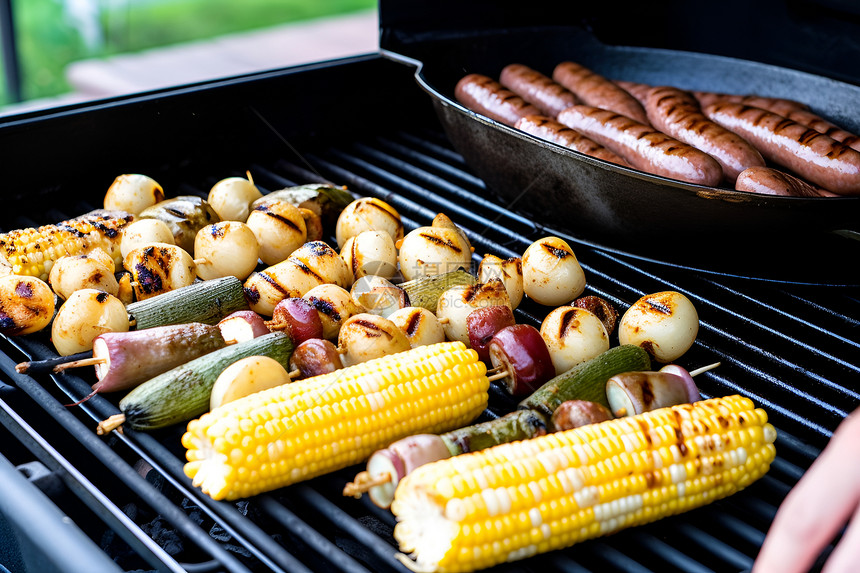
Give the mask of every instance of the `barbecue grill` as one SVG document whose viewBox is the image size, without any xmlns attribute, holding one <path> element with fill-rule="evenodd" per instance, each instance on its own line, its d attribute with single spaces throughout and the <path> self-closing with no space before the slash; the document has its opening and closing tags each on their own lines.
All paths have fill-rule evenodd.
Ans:
<svg viewBox="0 0 860 573">
<path fill-rule="evenodd" d="M 55 222 L 100 207 L 104 191 L 117 173 L 140 172 L 156 178 L 170 195 L 189 194 L 204 196 L 217 180 L 249 170 L 263 192 L 305 182 L 330 181 L 392 203 L 408 229 L 427 224 L 437 212 L 445 212 L 465 230 L 478 255 L 519 256 L 532 241 L 553 233 L 571 242 L 588 278 L 587 290 L 624 309 L 645 293 L 678 289 L 695 303 L 702 323 L 697 343 L 680 361 L 690 368 L 719 360 L 723 366 L 696 379 L 704 396 L 742 393 L 767 410 L 778 432 L 776 460 L 767 476 L 739 494 L 686 514 L 497 568 L 501 571 L 748 571 L 781 500 L 823 448 L 838 423 L 860 403 L 856 381 L 860 367 L 860 290 L 849 272 L 857 245 L 842 239 L 821 257 L 836 268 L 795 260 L 796 273 L 747 273 L 697 264 L 670 264 L 601 248 L 573 230 L 528 215 L 528 197 L 511 205 L 488 189 L 453 148 L 406 61 L 416 56 L 426 38 L 512 25 L 514 15 L 476 3 L 384 3 L 381 9 L 382 47 L 397 53 L 375 54 L 5 118 L 0 133 L 4 154 L 2 230 Z M 0 418 L 3 443 L 0 466 L 8 492 L 0 498 L 0 532 L 4 537 L 0 563 L 15 571 L 108 571 L 150 569 L 162 571 L 406 571 L 395 558 L 394 517 L 366 501 L 341 497 L 341 488 L 356 474 L 356 467 L 239 502 L 215 502 L 192 487 L 182 470 L 181 426 L 146 434 L 130 430 L 104 438 L 95 435 L 96 422 L 117 413 L 117 396 L 97 396 L 74 409 L 63 406 L 88 394 L 94 380 L 80 373 L 33 377 L 15 372 L 16 362 L 55 355 L 45 335 L 0 340 Z M 844 66 L 858 58 L 815 59 L 802 47 L 776 39 L 717 43 L 713 35 L 661 35 L 666 47 L 731 53 L 858 82 L 857 70 Z M 619 30 L 608 26 L 614 15 L 555 8 L 551 22 L 585 26 L 607 43 L 649 44 L 633 22 L 667 28 L 697 14 L 678 15 L 670 1 L 649 12 L 630 3 Z M 830 43 L 857 49 L 857 13 L 831 19 L 834 9 L 852 10 L 848 3 L 792 2 L 771 6 L 785 31 L 799 12 L 807 33 L 834 36 Z M 483 420 L 503 415 L 516 405 L 500 391 L 493 391 Z M 525 301 L 517 312 L 518 321 L 538 325 L 547 310 Z M 538 3 L 519 21 L 524 25 L 543 24 Z M 827 4 L 819 19 L 806 9 Z"/>
</svg>

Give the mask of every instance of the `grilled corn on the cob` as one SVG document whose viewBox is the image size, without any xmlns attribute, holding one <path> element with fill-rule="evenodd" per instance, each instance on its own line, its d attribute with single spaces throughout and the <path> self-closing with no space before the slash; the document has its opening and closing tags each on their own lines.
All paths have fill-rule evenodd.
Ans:
<svg viewBox="0 0 860 573">
<path fill-rule="evenodd" d="M 767 421 L 767 414 L 739 395 L 682 405 L 499 446 L 426 465 L 409 474 L 398 486 L 392 508 L 399 521 L 393 532 L 403 551 L 411 553 L 412 560 L 401 554 L 401 560 L 415 571 L 471 571 L 503 562 L 517 560 L 695 508 L 738 491 L 764 475 L 775 456 L 775 430 Z"/>
<path fill-rule="evenodd" d="M 63 256 L 85 254 L 98 247 L 110 254 L 118 269 L 121 264 L 120 243 L 121 229 L 133 220 L 133 216 L 125 212 L 109 211 L 96 211 L 83 216 L 52 225 L 11 231 L 0 235 L 0 275 L 12 274 L 37 277 L 47 281 L 53 263 Z"/>
<path fill-rule="evenodd" d="M 418 433 L 438 433 L 465 425 L 478 416 L 487 405 L 489 384 L 485 365 L 478 360 L 477 353 L 460 342 L 448 342 L 418 348 L 376 359 L 347 368 L 257 393 L 222 406 L 189 423 L 181 442 L 188 449 L 185 473 L 213 499 L 235 499 L 274 489 L 355 464 L 395 440 Z"/>
</svg>

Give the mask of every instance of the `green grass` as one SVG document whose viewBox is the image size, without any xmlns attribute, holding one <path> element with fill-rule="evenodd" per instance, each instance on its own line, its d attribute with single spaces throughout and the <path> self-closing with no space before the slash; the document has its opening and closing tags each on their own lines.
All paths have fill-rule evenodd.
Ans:
<svg viewBox="0 0 860 573">
<path fill-rule="evenodd" d="M 60 95 L 70 90 L 64 76 L 64 68 L 73 61 L 136 51 L 314 18 L 347 13 L 376 7 L 376 0 L 167 0 L 138 3 L 128 0 L 121 7 L 102 11 L 101 26 L 105 44 L 96 51 L 89 51 L 75 28 L 67 22 L 59 0 L 17 0 L 13 2 L 24 100 Z M 0 82 L 0 105 L 9 103 L 5 82 Z M 104 1 L 103 6 L 112 4 Z"/>
</svg>

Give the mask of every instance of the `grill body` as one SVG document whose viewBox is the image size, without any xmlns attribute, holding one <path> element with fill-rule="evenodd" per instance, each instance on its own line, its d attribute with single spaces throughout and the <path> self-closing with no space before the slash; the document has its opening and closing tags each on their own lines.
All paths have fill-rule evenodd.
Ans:
<svg viewBox="0 0 860 573">
<path fill-rule="evenodd" d="M 205 194 L 217 180 L 250 170 L 263 191 L 324 179 L 390 202 L 402 215 L 407 229 L 427 224 L 437 212 L 444 212 L 465 229 L 479 257 L 488 252 L 504 257 L 520 255 L 533 240 L 554 233 L 570 240 L 588 278 L 588 291 L 624 308 L 646 293 L 672 289 L 685 293 L 696 304 L 701 320 L 700 338 L 681 363 L 689 368 L 720 360 L 724 365 L 698 379 L 703 395 L 743 393 L 767 409 L 778 431 L 777 460 L 768 476 L 739 494 L 694 512 L 497 569 L 501 571 L 740 571 L 749 569 L 780 501 L 821 450 L 842 418 L 860 403 L 855 381 L 860 370 L 858 289 L 838 284 L 819 286 L 739 278 L 729 273 L 705 273 L 601 250 L 564 230 L 525 215 L 487 190 L 445 138 L 427 96 L 413 83 L 411 68 L 376 55 L 250 76 L 8 119 L 0 128 L 5 206 L 0 219 L 2 230 L 52 222 L 99 207 L 106 188 L 119 173 L 143 172 L 160 181 L 168 195 Z M 94 380 L 87 372 L 32 378 L 15 372 L 15 363 L 28 357 L 43 358 L 53 354 L 45 334 L 2 341 L 0 418 L 21 460 L 35 457 L 59 477 L 71 518 L 123 569 L 206 571 L 406 571 L 394 558 L 393 517 L 365 500 L 342 499 L 339 491 L 357 467 L 237 503 L 214 502 L 199 493 L 182 473 L 181 427 L 146 434 L 129 431 L 103 439 L 94 435 L 95 422 L 117 412 L 117 396 L 97 396 L 76 409 L 62 406 L 87 394 Z M 483 419 L 502 415 L 516 405 L 500 391 L 494 391 Z M 537 325 L 548 310 L 527 302 L 517 312 L 519 322 Z"/>
</svg>

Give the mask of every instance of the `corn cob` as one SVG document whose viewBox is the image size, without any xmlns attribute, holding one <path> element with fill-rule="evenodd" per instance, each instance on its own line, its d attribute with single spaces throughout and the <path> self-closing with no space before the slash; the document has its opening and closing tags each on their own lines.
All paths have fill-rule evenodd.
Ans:
<svg viewBox="0 0 860 573">
<path fill-rule="evenodd" d="M 742 489 L 764 475 L 775 456 L 775 432 L 763 410 L 755 409 L 751 401 L 739 395 L 672 407 L 504 445 L 423 466 L 407 476 L 396 491 L 392 509 L 399 521 L 393 533 L 403 552 L 411 552 L 412 559 L 400 553 L 399 558 L 414 571 L 470 571 L 535 555 L 698 507 Z"/>
<path fill-rule="evenodd" d="M 83 216 L 53 225 L 11 231 L 0 235 L 0 275 L 12 274 L 17 275 L 34 276 L 46 281 L 54 262 L 63 256 L 86 254 L 99 246 L 114 259 L 117 268 L 121 266 L 122 258 L 120 248 L 121 229 L 133 220 L 133 216 L 124 212 L 112 211 L 96 211 Z"/>
<path fill-rule="evenodd" d="M 467 424 L 481 413 L 487 405 L 489 384 L 485 365 L 478 360 L 477 353 L 459 342 L 445 342 L 383 357 L 333 372 L 264 391 L 224 405 L 189 423 L 181 443 L 187 448 L 185 473 L 213 499 L 234 499 L 268 491 L 358 463 L 376 450 L 400 438 L 422 432 L 440 433 Z"/>
</svg>

